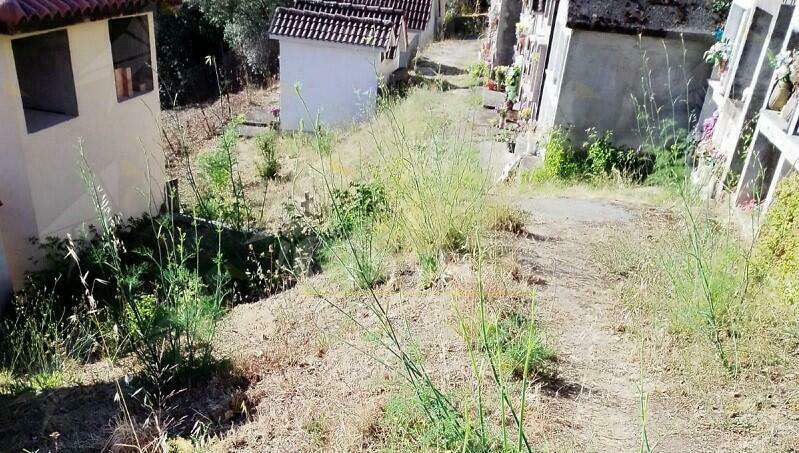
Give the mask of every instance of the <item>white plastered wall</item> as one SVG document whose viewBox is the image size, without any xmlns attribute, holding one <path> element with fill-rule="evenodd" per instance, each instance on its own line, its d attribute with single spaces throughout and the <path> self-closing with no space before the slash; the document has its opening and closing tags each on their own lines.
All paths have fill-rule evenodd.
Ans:
<svg viewBox="0 0 799 453">
<path fill-rule="evenodd" d="M 388 77 L 398 65 L 396 59 L 381 63 L 380 50 L 371 47 L 336 44 L 308 40 L 280 38 L 280 51 L 281 128 L 285 130 L 300 130 L 312 130 L 318 116 L 320 123 L 327 127 L 344 127 L 368 117 L 375 111 L 378 83 L 381 77 Z M 296 84 L 300 86 L 301 100 L 294 89 Z"/>
<path fill-rule="evenodd" d="M 107 19 L 67 27 L 79 116 L 32 134 L 27 133 L 10 40 L 29 35 L 0 36 L 0 176 L 0 226 L 9 268 L 14 286 L 18 289 L 30 264 L 28 259 L 35 250 L 28 243 L 29 238 L 55 236 L 84 232 L 88 224 L 96 219 L 94 208 L 78 168 L 80 147 L 110 203 L 110 209 L 126 218 L 157 210 L 161 203 L 165 178 L 163 153 L 160 142 L 159 105 L 153 17 L 147 12 L 150 28 L 151 59 L 154 69 L 155 90 L 121 102 L 117 101 L 113 65 Z"/>
</svg>

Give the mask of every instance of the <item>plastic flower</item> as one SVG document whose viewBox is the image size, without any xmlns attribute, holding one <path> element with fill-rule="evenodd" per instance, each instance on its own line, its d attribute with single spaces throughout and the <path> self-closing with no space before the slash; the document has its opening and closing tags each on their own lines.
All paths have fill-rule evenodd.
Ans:
<svg viewBox="0 0 799 453">
<path fill-rule="evenodd" d="M 728 61 L 730 57 L 731 53 L 731 47 L 727 39 L 720 41 L 716 42 L 709 50 L 705 52 L 704 57 L 705 61 L 709 63 L 719 64 L 719 63 Z"/>
<path fill-rule="evenodd" d="M 701 139 L 702 142 L 706 142 L 711 140 L 719 117 L 719 113 L 717 109 L 711 117 L 707 118 L 703 123 L 703 133 Z"/>
</svg>

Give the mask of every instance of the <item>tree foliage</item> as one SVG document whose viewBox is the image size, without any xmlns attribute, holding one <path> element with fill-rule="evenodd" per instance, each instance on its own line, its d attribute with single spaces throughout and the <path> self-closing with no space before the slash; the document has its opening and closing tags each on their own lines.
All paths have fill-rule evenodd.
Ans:
<svg viewBox="0 0 799 453">
<path fill-rule="evenodd" d="M 271 16 L 275 8 L 286 2 L 282 0 L 190 0 L 187 4 L 195 6 L 201 10 L 210 23 L 220 28 L 223 32 L 225 42 L 243 57 L 251 73 L 259 75 L 267 74 L 276 60 L 276 44 L 269 41 L 268 32 Z"/>
</svg>

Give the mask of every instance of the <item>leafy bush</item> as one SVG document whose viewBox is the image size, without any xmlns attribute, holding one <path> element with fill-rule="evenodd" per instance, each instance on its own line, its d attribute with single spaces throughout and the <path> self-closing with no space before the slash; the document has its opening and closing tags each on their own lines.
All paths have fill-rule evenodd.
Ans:
<svg viewBox="0 0 799 453">
<path fill-rule="evenodd" d="M 692 135 L 688 133 L 678 134 L 664 146 L 650 151 L 654 157 L 650 160 L 654 162 L 651 174 L 646 174 L 646 182 L 650 184 L 665 186 L 678 187 L 685 183 L 689 173 L 689 168 L 687 162 L 688 156 L 692 155 L 696 145 L 696 141 Z"/>
<path fill-rule="evenodd" d="M 504 89 L 506 82 L 506 76 L 508 72 L 509 68 L 508 66 L 495 66 L 493 69 L 492 79 L 495 81 L 500 89 Z"/>
<path fill-rule="evenodd" d="M 277 63 L 277 47 L 263 31 L 269 28 L 271 18 L 275 8 L 282 3 L 278 0 L 247 0 L 243 1 L 227 0 L 192 0 L 191 4 L 197 5 L 212 24 L 223 30 L 225 42 L 233 49 L 240 53 L 245 60 L 251 72 L 258 74 L 268 74 Z"/>
<path fill-rule="evenodd" d="M 347 189 L 341 190 L 337 189 L 332 192 L 331 201 L 327 209 L 328 225 L 326 229 L 326 234 L 335 237 L 345 234 L 354 232 L 363 227 L 369 227 L 376 216 L 387 213 L 389 208 L 386 190 L 382 184 L 376 181 L 360 182 L 351 183 Z"/>
<path fill-rule="evenodd" d="M 481 83 L 490 76 L 490 69 L 485 62 L 480 62 L 472 65 L 468 67 L 468 72 L 472 80 L 477 83 Z"/>
<path fill-rule="evenodd" d="M 277 158 L 277 149 L 276 151 L 277 138 L 274 133 L 266 133 L 256 138 L 256 146 L 260 154 L 260 160 L 256 163 L 259 176 L 265 181 L 272 180 L 277 176 L 280 169 L 280 164 Z"/>
<path fill-rule="evenodd" d="M 548 134 L 544 148 L 544 161 L 542 166 L 522 176 L 522 181 L 537 183 L 549 181 L 571 182 L 581 180 L 592 182 L 602 181 L 617 175 L 629 181 L 639 183 L 646 181 L 653 184 L 677 186 L 684 181 L 688 171 L 685 156 L 692 152 L 695 142 L 688 134 L 678 135 L 675 139 L 664 144 L 665 148 L 645 148 L 641 150 L 635 150 L 614 145 L 612 132 L 608 131 L 601 133 L 594 129 L 587 130 L 588 138 L 581 148 L 574 148 L 570 140 L 568 130 L 554 127 Z"/>
<path fill-rule="evenodd" d="M 548 133 L 544 150 L 544 161 L 542 166 L 536 169 L 530 174 L 522 179 L 537 183 L 553 180 L 560 180 L 567 181 L 579 177 L 583 172 L 583 165 L 584 159 L 579 156 L 577 151 L 572 146 L 567 130 L 560 128 L 554 128 Z"/>
<path fill-rule="evenodd" d="M 222 221 L 234 226 L 238 229 L 248 228 L 253 218 L 252 212 L 246 197 L 245 187 L 238 169 L 237 153 L 238 129 L 244 118 L 239 117 L 230 122 L 218 140 L 216 148 L 201 155 L 198 159 L 201 186 L 196 188 L 199 214 L 206 219 Z"/>
<path fill-rule="evenodd" d="M 193 2 L 185 2 L 178 8 L 162 8 L 156 15 L 156 40 L 159 87 L 162 106 L 170 107 L 175 103 L 181 105 L 190 102 L 197 102 L 219 94 L 213 67 L 204 63 L 207 56 L 214 56 L 217 61 L 223 61 L 222 57 L 230 51 L 230 47 L 225 43 L 223 30 L 212 22 Z"/>
<path fill-rule="evenodd" d="M 729 13 L 730 8 L 732 4 L 732 0 L 709 0 L 711 8 L 717 15 L 725 19 Z"/>
<path fill-rule="evenodd" d="M 778 289 L 777 292 L 785 302 L 792 303 L 799 302 L 799 174 L 794 174 L 784 179 L 779 185 L 775 197 L 760 231 L 756 252 L 756 263 L 761 273 L 771 279 Z"/>
<path fill-rule="evenodd" d="M 600 134 L 594 129 L 588 130 L 588 141 L 585 147 L 587 151 L 587 158 L 586 167 L 588 172 L 591 176 L 601 178 L 610 175 L 614 169 L 619 169 L 622 164 L 621 151 L 614 147 L 612 142 L 613 134 L 610 130 Z"/>
<path fill-rule="evenodd" d="M 519 85 L 521 78 L 521 73 L 522 71 L 520 66 L 514 64 L 509 67 L 505 75 L 504 80 L 505 87 L 507 94 L 507 99 L 510 101 L 514 101 L 517 99 L 519 92 Z"/>
</svg>

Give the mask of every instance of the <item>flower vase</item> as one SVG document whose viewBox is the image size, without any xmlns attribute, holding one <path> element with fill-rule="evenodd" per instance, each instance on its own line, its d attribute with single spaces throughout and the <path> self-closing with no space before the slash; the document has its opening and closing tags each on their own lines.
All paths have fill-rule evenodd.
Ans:
<svg viewBox="0 0 799 453">
<path fill-rule="evenodd" d="M 725 60 L 721 60 L 717 63 L 716 68 L 716 80 L 723 80 L 725 74 L 726 74 L 728 66 L 728 62 Z"/>
<path fill-rule="evenodd" d="M 792 84 L 783 80 L 779 80 L 773 90 L 768 103 L 768 110 L 781 110 L 789 100 L 792 93 Z"/>
</svg>

